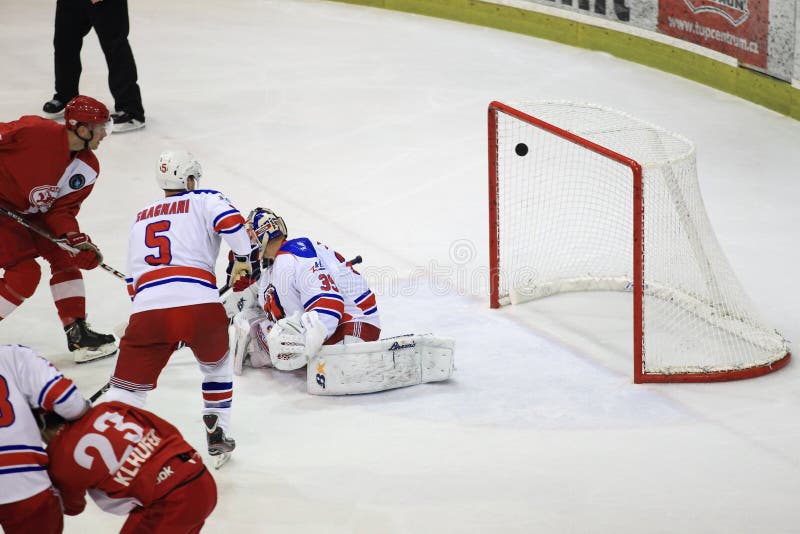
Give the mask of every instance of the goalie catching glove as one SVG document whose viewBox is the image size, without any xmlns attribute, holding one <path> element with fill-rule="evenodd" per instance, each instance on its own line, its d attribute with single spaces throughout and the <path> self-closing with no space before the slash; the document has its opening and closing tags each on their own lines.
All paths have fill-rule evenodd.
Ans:
<svg viewBox="0 0 800 534">
<path fill-rule="evenodd" d="M 279 320 L 272 328 L 267 337 L 270 358 L 274 367 L 280 370 L 288 371 L 298 369 L 306 365 L 311 357 L 317 354 L 328 336 L 327 328 L 322 324 L 316 311 L 312 311 L 301 314 L 296 313 L 289 317 Z"/>
<path fill-rule="evenodd" d="M 243 291 L 257 280 L 260 276 L 260 262 L 259 258 L 260 252 L 260 248 L 254 244 L 248 255 L 238 255 L 232 253 L 232 257 L 228 272 L 229 276 L 229 284 L 235 292 Z"/>
<path fill-rule="evenodd" d="M 78 232 L 70 232 L 63 237 L 63 241 L 71 247 L 78 250 L 73 257 L 73 262 L 79 269 L 90 270 L 98 267 L 103 260 L 103 257 L 98 248 L 90 239 L 87 234 Z"/>
</svg>

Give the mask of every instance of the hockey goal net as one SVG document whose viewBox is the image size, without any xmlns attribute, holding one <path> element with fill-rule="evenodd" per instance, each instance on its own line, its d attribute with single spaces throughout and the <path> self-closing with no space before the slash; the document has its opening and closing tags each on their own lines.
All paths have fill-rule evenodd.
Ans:
<svg viewBox="0 0 800 534">
<path fill-rule="evenodd" d="M 525 302 L 560 293 L 580 291 L 620 291 L 632 293 L 634 382 L 713 381 L 755 377 L 780 368 L 790 360 L 788 342 L 759 317 L 736 277 L 718 243 L 707 216 L 698 185 L 694 145 L 686 139 L 623 113 L 589 104 L 542 102 L 511 106 L 492 101 L 489 108 L 490 295 L 492 307 Z"/>
</svg>

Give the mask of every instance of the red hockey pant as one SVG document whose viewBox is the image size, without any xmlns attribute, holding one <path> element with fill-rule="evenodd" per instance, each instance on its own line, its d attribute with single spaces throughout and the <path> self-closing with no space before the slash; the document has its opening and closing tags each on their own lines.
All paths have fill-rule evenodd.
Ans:
<svg viewBox="0 0 800 534">
<path fill-rule="evenodd" d="M 199 533 L 206 519 L 214 509 L 217 501 L 217 490 L 215 482 L 211 474 L 205 468 L 199 477 L 183 485 L 176 488 L 146 507 L 139 508 L 130 513 L 120 532 L 122 534 L 182 533 L 189 534 Z"/>
<path fill-rule="evenodd" d="M 24 500 L 0 505 L 0 524 L 6 534 L 28 534 L 32 533 L 43 534 L 55 534 L 63 532 L 63 516 L 60 502 L 53 489 L 49 488 Z"/>
<path fill-rule="evenodd" d="M 161 371 L 181 341 L 191 348 L 198 361 L 203 364 L 214 365 L 221 361 L 226 355 L 228 350 L 228 319 L 223 306 L 219 303 L 201 304 L 161 309 L 148 310 L 133 314 L 121 342 L 116 367 L 112 377 L 112 384 L 120 388 L 138 391 L 145 391 L 155 389 Z"/>
<path fill-rule="evenodd" d="M 324 345 L 331 345 L 339 343 L 347 336 L 359 338 L 366 342 L 377 341 L 380 337 L 381 329 L 369 323 L 365 323 L 357 321 L 353 321 L 340 324 L 331 336 L 325 341 Z"/>
<path fill-rule="evenodd" d="M 41 269 L 35 258 L 40 256 L 49 262 L 51 271 L 50 287 L 58 313 L 64 325 L 71 323 L 76 318 L 85 318 L 85 292 L 82 275 L 73 263 L 73 256 L 61 249 L 54 243 L 30 231 L 12 219 L 2 216 L 0 220 L 0 267 L 5 271 L 0 279 L 0 319 L 6 317 L 35 292 L 41 277 Z"/>
</svg>

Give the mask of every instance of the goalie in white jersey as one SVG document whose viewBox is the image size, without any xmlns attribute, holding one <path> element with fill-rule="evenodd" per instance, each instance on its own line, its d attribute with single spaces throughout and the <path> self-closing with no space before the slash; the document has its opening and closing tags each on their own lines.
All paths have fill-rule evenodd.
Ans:
<svg viewBox="0 0 800 534">
<path fill-rule="evenodd" d="M 155 389 L 159 374 L 180 342 L 189 347 L 197 359 L 202 373 L 203 419 L 206 426 L 209 454 L 226 458 L 236 445 L 230 437 L 233 362 L 228 353 L 228 319 L 219 298 L 215 275 L 215 266 L 221 240 L 224 239 L 234 253 L 233 279 L 259 268 L 258 247 L 252 243 L 244 225 L 244 219 L 228 198 L 218 191 L 197 189 L 201 174 L 200 165 L 190 153 L 181 151 L 166 151 L 161 154 L 156 172 L 156 180 L 166 196 L 150 204 L 138 212 L 130 230 L 127 268 L 129 293 L 133 302 L 131 318 L 120 344 L 119 356 L 106 400 L 118 400 L 143 408 L 147 391 Z"/>
<path fill-rule="evenodd" d="M 257 291 L 258 305 L 247 304 L 256 300 L 252 295 L 254 277 L 243 277 L 233 281 L 234 294 L 229 299 L 234 307 L 243 306 L 233 319 L 236 332 L 234 370 L 239 375 L 246 360 L 254 367 L 273 366 L 280 370 L 292 370 L 307 366 L 307 392 L 316 395 L 337 395 L 366 393 L 449 379 L 453 371 L 454 340 L 427 334 L 412 334 L 379 340 L 381 329 L 376 298 L 363 277 L 341 255 L 322 244 L 305 237 L 289 239 L 284 221 L 270 210 L 256 207 L 247 219 L 248 229 L 262 246 L 262 268 Z"/>
<path fill-rule="evenodd" d="M 61 533 L 63 526 L 63 516 L 59 499 L 53 489 L 47 472 L 48 456 L 43 447 L 38 425 L 32 410 L 54 411 L 64 419 L 71 420 L 77 419 L 89 409 L 89 404 L 76 388 L 71 380 L 65 377 L 48 361 L 40 357 L 31 349 L 17 345 L 0 345 L 0 525 L 6 533 L 20 532 Z"/>
<path fill-rule="evenodd" d="M 344 344 L 378 340 L 381 332 L 379 315 L 375 296 L 362 276 L 337 252 L 307 237 L 289 239 L 286 226 L 282 218 L 269 209 L 255 208 L 247 218 L 248 231 L 259 242 L 263 266 L 258 284 L 258 306 L 243 310 L 233 319 L 237 330 L 237 342 L 235 356 L 235 373 L 240 374 L 246 358 L 253 367 L 273 366 L 281 371 L 302 368 L 322 345 Z M 246 283 L 243 278 L 238 284 L 234 284 L 234 290 L 243 290 Z"/>
</svg>

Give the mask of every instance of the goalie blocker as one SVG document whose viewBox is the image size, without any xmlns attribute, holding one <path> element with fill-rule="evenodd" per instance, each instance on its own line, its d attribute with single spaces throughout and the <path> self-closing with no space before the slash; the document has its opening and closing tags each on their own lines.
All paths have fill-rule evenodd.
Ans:
<svg viewBox="0 0 800 534">
<path fill-rule="evenodd" d="M 370 342 L 323 346 L 318 353 L 309 359 L 307 369 L 307 392 L 316 395 L 342 395 L 368 393 L 448 379 L 454 370 L 454 339 L 436 337 L 430 334 L 418 335 L 413 334 Z"/>
</svg>

